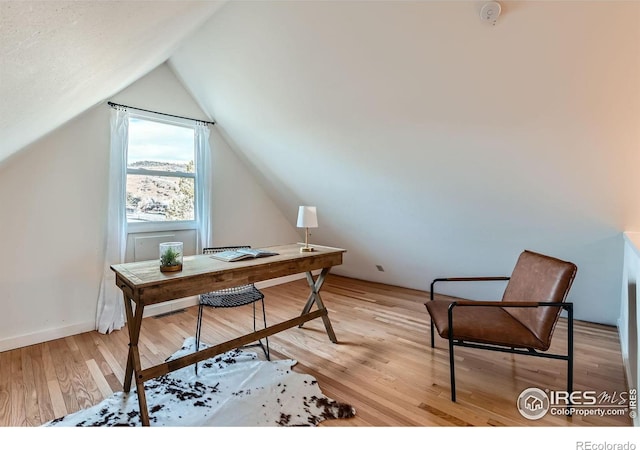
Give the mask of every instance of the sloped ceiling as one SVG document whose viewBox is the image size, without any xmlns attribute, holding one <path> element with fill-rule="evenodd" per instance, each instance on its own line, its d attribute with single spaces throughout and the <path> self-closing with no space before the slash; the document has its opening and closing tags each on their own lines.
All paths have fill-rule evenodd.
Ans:
<svg viewBox="0 0 640 450">
<path fill-rule="evenodd" d="M 312 232 L 313 242 L 344 247 L 349 251 L 338 273 L 426 290 L 432 277 L 455 275 L 509 275 L 521 250 L 528 249 L 575 261 L 580 270 L 572 293 L 578 318 L 613 324 L 617 320 L 620 289 L 622 230 L 640 226 L 639 179 L 634 172 L 640 167 L 640 4 L 636 2 L 502 2 L 503 13 L 495 25 L 480 21 L 481 2 L 420 1 L 414 2 L 229 2 L 169 59 L 171 66 L 268 191 L 294 224 L 298 204 L 317 205 L 320 227 Z M 460 289 L 470 295 L 482 292 Z"/>
<path fill-rule="evenodd" d="M 0 163 L 12 154 L 90 107 L 116 93 L 166 60 L 181 41 L 196 29 L 222 5 L 225 1 L 21 1 L 0 1 Z"/>
<path fill-rule="evenodd" d="M 501 18 L 493 25 L 480 21 L 480 1 L 387 1 L 134 1 L 114 2 L 0 1 L 0 165 L 10 155 L 91 106 L 108 98 L 166 60 L 216 126 L 293 225 L 298 204 L 318 206 L 320 227 L 312 232 L 312 241 L 349 250 L 337 273 L 425 290 L 434 276 L 508 275 L 519 253 L 526 248 L 576 262 L 580 270 L 569 299 L 576 300 L 576 318 L 612 324 L 618 319 L 623 229 L 640 229 L 640 176 L 640 2 L 614 1 L 567 2 L 503 1 Z M 461 288 L 457 293 L 477 296 L 478 291 Z M 493 297 L 497 288 L 480 297 Z"/>
</svg>

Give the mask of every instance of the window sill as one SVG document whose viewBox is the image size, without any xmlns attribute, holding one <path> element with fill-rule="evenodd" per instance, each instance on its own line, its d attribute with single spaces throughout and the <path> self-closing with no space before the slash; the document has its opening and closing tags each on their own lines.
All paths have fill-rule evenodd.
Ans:
<svg viewBox="0 0 640 450">
<path fill-rule="evenodd" d="M 151 222 L 129 223 L 127 225 L 127 233 L 142 233 L 149 232 L 172 231 L 193 230 L 197 229 L 197 225 L 195 221 L 185 221 L 181 222 L 174 221 L 170 222 Z"/>
</svg>

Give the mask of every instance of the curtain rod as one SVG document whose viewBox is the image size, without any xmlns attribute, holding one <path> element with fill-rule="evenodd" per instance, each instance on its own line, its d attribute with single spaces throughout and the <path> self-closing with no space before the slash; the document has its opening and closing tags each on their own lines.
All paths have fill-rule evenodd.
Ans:
<svg viewBox="0 0 640 450">
<path fill-rule="evenodd" d="M 183 119 L 196 121 L 197 122 L 201 122 L 206 124 L 215 125 L 215 122 L 197 119 L 181 116 L 164 113 L 135 107 L 115 103 L 111 102 L 107 102 L 110 107 L 120 107 L 142 111 L 172 117 Z"/>
</svg>

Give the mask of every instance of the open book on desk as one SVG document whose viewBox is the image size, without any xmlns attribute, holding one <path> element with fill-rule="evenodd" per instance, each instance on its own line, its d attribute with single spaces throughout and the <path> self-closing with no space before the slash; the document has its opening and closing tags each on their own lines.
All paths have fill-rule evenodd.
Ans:
<svg viewBox="0 0 640 450">
<path fill-rule="evenodd" d="M 211 256 L 211 258 L 218 259 L 224 261 L 231 262 L 246 259 L 252 258 L 256 258 L 279 255 L 278 253 L 260 249 L 244 248 L 239 248 L 241 249 L 230 250 L 214 253 Z"/>
</svg>

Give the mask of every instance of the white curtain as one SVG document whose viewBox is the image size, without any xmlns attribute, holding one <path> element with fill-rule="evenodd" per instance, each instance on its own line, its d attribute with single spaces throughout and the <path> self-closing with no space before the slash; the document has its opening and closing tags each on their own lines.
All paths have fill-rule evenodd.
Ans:
<svg viewBox="0 0 640 450">
<path fill-rule="evenodd" d="M 212 183 L 211 152 L 209 141 L 210 131 L 206 123 L 198 122 L 195 129 L 196 174 L 197 182 L 201 184 L 200 188 L 195 189 L 195 197 L 198 226 L 197 235 L 198 249 L 198 253 L 201 253 L 203 248 L 210 246 L 212 241 L 212 220 L 211 215 Z"/>
<path fill-rule="evenodd" d="M 127 228 L 126 211 L 124 207 L 126 200 L 126 177 L 129 115 L 127 111 L 114 108 L 111 111 L 111 137 L 109 171 L 108 213 L 107 220 L 107 233 L 104 251 L 105 258 L 98 300 L 96 323 L 96 329 L 103 334 L 123 328 L 125 322 L 124 311 L 124 304 L 122 292 L 115 284 L 115 275 L 109 266 L 124 262 L 126 247 Z"/>
</svg>

